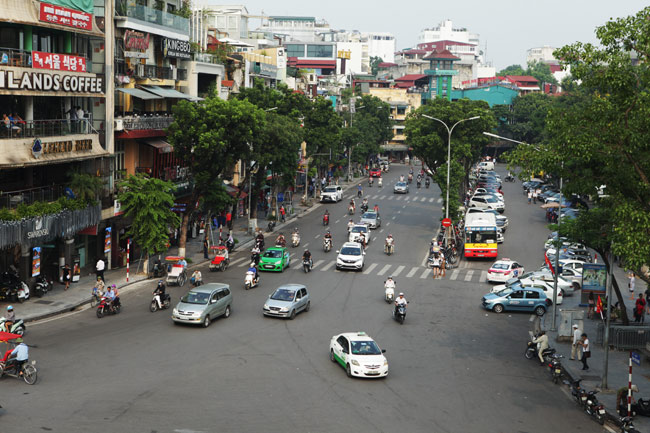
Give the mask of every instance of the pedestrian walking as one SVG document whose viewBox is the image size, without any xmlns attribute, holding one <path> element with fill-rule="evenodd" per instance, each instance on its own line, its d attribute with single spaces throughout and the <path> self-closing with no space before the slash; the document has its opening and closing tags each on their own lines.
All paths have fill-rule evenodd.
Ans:
<svg viewBox="0 0 650 433">
<path fill-rule="evenodd" d="M 531 204 L 533 195 L 532 196 L 532 192 L 529 188 L 527 195 L 528 200 L 528 204 Z"/>
<path fill-rule="evenodd" d="M 286 218 L 286 211 L 283 205 L 281 205 L 280 208 L 280 213 L 281 221 L 284 222 L 285 222 Z"/>
<path fill-rule="evenodd" d="M 589 319 L 593 319 L 594 315 L 595 300 L 594 297 L 593 292 L 590 292 L 588 298 L 588 312 L 587 316 Z"/>
<path fill-rule="evenodd" d="M 572 328 L 573 330 L 573 337 L 571 353 L 570 358 L 571 360 L 575 360 L 577 355 L 577 360 L 581 360 L 582 356 L 581 351 L 581 347 L 580 345 L 582 332 L 579 328 L 578 324 L 573 324 Z"/>
<path fill-rule="evenodd" d="M 103 279 L 101 280 L 105 281 L 104 276 L 105 267 L 105 263 L 102 258 L 99 258 L 96 264 L 96 273 L 97 277 Z"/>
<path fill-rule="evenodd" d="M 69 287 L 71 279 L 71 269 L 69 265 L 70 264 L 65 264 L 64 268 L 63 269 L 63 281 L 65 285 L 64 291 L 65 289 L 66 291 Z M 98 278 L 102 278 L 100 277 L 98 276 Z"/>
<path fill-rule="evenodd" d="M 628 285 L 629 291 L 630 293 L 634 293 L 635 289 L 635 280 L 636 280 L 634 272 L 630 272 L 628 275 L 629 280 Z"/>
<path fill-rule="evenodd" d="M 591 354 L 590 348 L 590 344 L 586 333 L 582 333 L 580 345 L 582 346 L 582 357 L 581 359 L 583 366 L 582 370 L 588 370 L 589 368 L 588 364 L 587 363 L 587 359 L 590 358 Z"/>
<path fill-rule="evenodd" d="M 532 194 L 533 202 L 533 204 L 536 204 L 537 202 L 538 195 L 537 190 L 534 190 Z"/>
<path fill-rule="evenodd" d="M 639 294 L 639 296 L 635 304 L 635 322 L 639 322 L 644 323 L 645 312 L 646 308 L 646 301 L 643 294 Z"/>
<path fill-rule="evenodd" d="M 226 224 L 229 230 L 232 230 L 232 215 L 230 210 L 228 211 L 227 212 L 225 217 L 226 219 Z"/>
<path fill-rule="evenodd" d="M 203 250 L 204 258 L 207 259 L 209 258 L 208 251 L 209 245 L 208 241 L 208 237 L 206 236 L 203 241 Z"/>
</svg>

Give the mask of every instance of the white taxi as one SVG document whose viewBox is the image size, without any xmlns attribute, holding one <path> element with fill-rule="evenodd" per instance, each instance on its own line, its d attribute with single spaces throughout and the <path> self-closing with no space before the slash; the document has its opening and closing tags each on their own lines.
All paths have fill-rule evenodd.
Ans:
<svg viewBox="0 0 650 433">
<path fill-rule="evenodd" d="M 380 349 L 373 339 L 364 332 L 355 332 L 351 333 L 344 333 L 333 336 L 330 342 L 330 361 L 337 362 L 346 370 L 347 377 L 381 378 L 386 377 L 388 373 L 388 362 L 384 355 L 385 351 Z"/>
<path fill-rule="evenodd" d="M 488 271 L 487 280 L 490 282 L 505 282 L 511 278 L 518 277 L 524 273 L 524 267 L 517 262 L 508 258 L 504 258 L 496 261 Z"/>
</svg>

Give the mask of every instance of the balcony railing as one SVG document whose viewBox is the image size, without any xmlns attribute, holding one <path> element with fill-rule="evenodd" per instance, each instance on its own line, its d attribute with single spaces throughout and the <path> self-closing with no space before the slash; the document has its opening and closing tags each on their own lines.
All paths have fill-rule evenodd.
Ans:
<svg viewBox="0 0 650 433">
<path fill-rule="evenodd" d="M 132 18 L 170 28 L 184 34 L 189 34 L 189 19 L 184 18 L 173 14 L 140 5 L 131 4 L 130 2 L 122 1 L 118 9 L 121 13 L 125 10 L 127 17 Z"/>
<path fill-rule="evenodd" d="M 24 204 L 28 205 L 38 201 L 47 202 L 52 202 L 64 195 L 64 187 L 61 185 L 54 185 L 50 186 L 7 192 L 0 193 L 0 208 L 15 208 L 20 204 Z"/>
<path fill-rule="evenodd" d="M 0 139 L 30 138 L 39 137 L 44 137 L 61 136 L 75 134 L 90 134 L 98 132 L 92 126 L 91 119 L 85 118 L 78 120 L 57 119 L 39 120 L 31 120 L 21 121 L 8 125 L 0 122 Z"/>
<path fill-rule="evenodd" d="M 132 117 L 123 117 L 122 120 L 124 129 L 129 130 L 163 130 L 169 127 L 174 120 L 173 116 L 150 116 L 138 117 L 134 116 Z"/>
<path fill-rule="evenodd" d="M 209 53 L 193 53 L 193 60 L 197 62 L 216 64 L 222 64 L 222 63 L 217 56 Z"/>
</svg>

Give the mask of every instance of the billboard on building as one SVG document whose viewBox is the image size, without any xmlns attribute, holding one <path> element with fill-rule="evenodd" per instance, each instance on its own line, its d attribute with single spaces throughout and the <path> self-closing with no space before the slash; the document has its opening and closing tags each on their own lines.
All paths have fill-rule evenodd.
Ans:
<svg viewBox="0 0 650 433">
<path fill-rule="evenodd" d="M 42 2 L 40 5 L 39 21 L 85 30 L 92 30 L 92 13 L 88 13 L 80 10 Z"/>
<path fill-rule="evenodd" d="M 32 248 L 32 267 L 31 276 L 34 277 L 39 276 L 41 272 L 40 273 L 41 265 L 41 247 L 36 247 Z"/>
</svg>

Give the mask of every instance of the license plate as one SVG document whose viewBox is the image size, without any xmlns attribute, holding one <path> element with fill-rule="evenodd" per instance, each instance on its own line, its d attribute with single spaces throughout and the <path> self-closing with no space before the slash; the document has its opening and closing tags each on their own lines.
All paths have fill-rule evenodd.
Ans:
<svg viewBox="0 0 650 433">
<path fill-rule="evenodd" d="M 599 414 L 605 414 L 605 410 L 604 409 L 600 409 L 599 412 Z"/>
<path fill-rule="evenodd" d="M 267 269 L 271 269 L 275 267 L 272 265 L 265 265 L 266 270 Z"/>
<path fill-rule="evenodd" d="M 365 374 L 369 375 L 377 375 L 380 373 L 377 371 L 370 371 Z"/>
<path fill-rule="evenodd" d="M 555 373 L 560 374 L 561 374 L 561 369 L 555 369 Z"/>
</svg>

